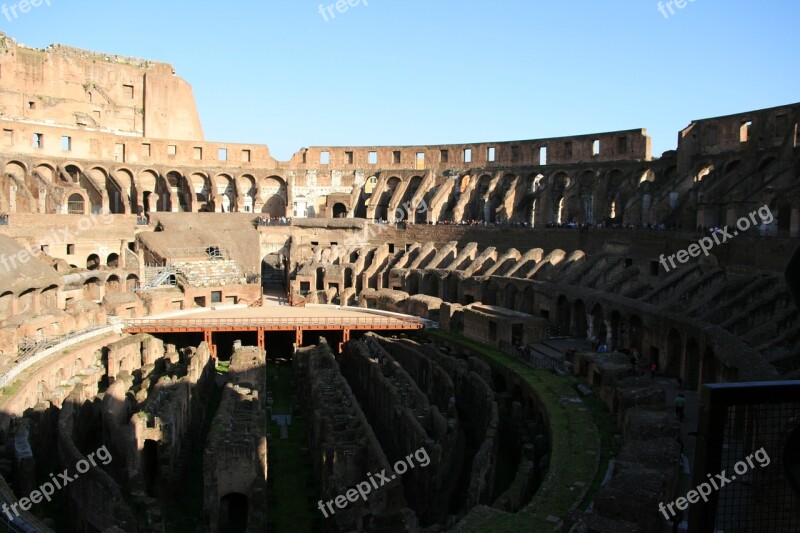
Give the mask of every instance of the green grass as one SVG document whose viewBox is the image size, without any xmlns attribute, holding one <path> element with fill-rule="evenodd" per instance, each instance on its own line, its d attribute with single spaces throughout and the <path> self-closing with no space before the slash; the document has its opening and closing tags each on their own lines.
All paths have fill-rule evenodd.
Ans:
<svg viewBox="0 0 800 533">
<path fill-rule="evenodd" d="M 302 533 L 321 530 L 321 514 L 316 507 L 318 491 L 314 483 L 312 459 L 308 452 L 303 450 L 308 448 L 308 433 L 305 416 L 299 419 L 295 416 L 302 413 L 295 411 L 288 433 L 288 439 L 280 439 L 280 426 L 276 423 L 268 420 L 268 444 L 269 450 L 268 493 L 269 521 L 277 533 L 292 532 Z M 295 378 L 290 366 L 283 364 L 267 364 L 267 387 L 272 390 L 273 414 L 289 414 L 293 391 L 291 383 Z"/>
<path fill-rule="evenodd" d="M 581 508 L 599 484 L 604 474 L 611 443 L 610 420 L 595 422 L 595 415 L 602 419 L 600 402 L 579 404 L 561 402 L 561 398 L 572 398 L 579 395 L 573 387 L 575 382 L 573 378 L 558 376 L 548 371 L 535 369 L 493 348 L 452 333 L 439 330 L 427 330 L 420 334 L 430 340 L 443 342 L 463 348 L 480 357 L 494 369 L 505 368 L 513 371 L 531 385 L 538 395 L 545 408 L 551 445 L 549 467 L 542 484 L 529 503 L 517 513 L 500 513 L 488 520 L 466 524 L 470 531 L 516 531 L 537 532 L 554 531 L 558 522 L 547 519 L 554 517 L 563 518 L 572 508 Z"/>
</svg>

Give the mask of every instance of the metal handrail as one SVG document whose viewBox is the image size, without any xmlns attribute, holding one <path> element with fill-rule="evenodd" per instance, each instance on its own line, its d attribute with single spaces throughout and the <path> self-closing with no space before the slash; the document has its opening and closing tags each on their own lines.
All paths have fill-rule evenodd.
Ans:
<svg viewBox="0 0 800 533">
<path fill-rule="evenodd" d="M 147 326 L 168 327 L 204 327 L 208 328 L 219 327 L 259 327 L 282 326 L 311 327 L 316 326 L 342 326 L 346 327 L 363 326 L 367 327 L 376 326 L 387 326 L 400 324 L 417 325 L 424 325 L 420 319 L 395 317 L 261 317 L 259 318 L 200 318 L 158 319 L 142 318 L 125 320 L 125 327 L 143 327 Z"/>
</svg>

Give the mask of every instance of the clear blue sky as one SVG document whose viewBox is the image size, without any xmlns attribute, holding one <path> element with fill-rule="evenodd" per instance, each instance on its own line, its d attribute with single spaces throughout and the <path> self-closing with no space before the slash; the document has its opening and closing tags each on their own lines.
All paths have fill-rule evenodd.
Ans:
<svg viewBox="0 0 800 533">
<path fill-rule="evenodd" d="M 336 0 L 191 1 L 185 0 L 52 0 L 10 21 L 0 14 L 0 28 L 22 43 L 41 48 L 54 43 L 169 62 L 193 87 L 207 140 L 268 144 L 274 156 L 284 160 L 303 146 L 425 144 L 513 140 L 579 134 L 644 127 L 652 138 L 655 156 L 676 146 L 678 132 L 693 119 L 723 115 L 800 101 L 800 0 L 686 0 L 686 6 L 665 18 L 653 0 L 367 0 L 326 22 L 318 8 Z"/>
</svg>

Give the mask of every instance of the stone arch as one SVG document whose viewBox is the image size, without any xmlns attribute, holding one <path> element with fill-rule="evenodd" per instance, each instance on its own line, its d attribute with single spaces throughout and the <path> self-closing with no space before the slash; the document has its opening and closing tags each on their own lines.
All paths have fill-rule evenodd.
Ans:
<svg viewBox="0 0 800 533">
<path fill-rule="evenodd" d="M 102 294 L 101 292 L 102 284 L 99 278 L 95 277 L 91 277 L 86 280 L 83 284 L 83 291 L 84 299 L 90 301 L 102 300 Z"/>
<path fill-rule="evenodd" d="M 30 288 L 20 292 L 17 296 L 18 308 L 19 314 L 27 313 L 34 310 L 35 306 L 35 302 L 37 290 L 34 288 Z"/>
<path fill-rule="evenodd" d="M 595 190 L 597 186 L 597 174 L 594 170 L 588 169 L 580 173 L 577 179 L 577 186 L 575 206 L 573 209 L 577 209 L 576 216 L 577 222 L 582 223 L 593 223 L 596 218 L 594 203 L 595 199 Z"/>
<path fill-rule="evenodd" d="M 556 305 L 556 334 L 560 336 L 569 333 L 571 321 L 571 310 L 569 302 L 565 295 L 561 295 L 557 298 Z"/>
<path fill-rule="evenodd" d="M 114 172 L 109 174 L 109 180 L 106 189 L 110 191 L 115 190 L 120 191 L 122 199 L 121 202 L 124 210 L 126 205 L 129 211 L 122 211 L 134 214 L 139 214 L 142 207 L 138 202 L 137 195 L 137 187 L 133 172 L 126 168 L 117 168 Z"/>
<path fill-rule="evenodd" d="M 660 367 L 665 375 L 670 376 L 678 376 L 680 373 L 681 364 L 683 356 L 683 342 L 680 333 L 674 328 L 670 328 L 667 338 L 667 345 L 666 360 L 661 362 Z"/>
<path fill-rule="evenodd" d="M 260 212 L 276 218 L 285 217 L 288 203 L 288 190 L 285 180 L 279 176 L 273 175 L 261 180 L 258 193 L 261 204 Z M 313 215 L 316 216 L 316 210 Z"/>
<path fill-rule="evenodd" d="M 223 496 L 219 502 L 218 525 L 218 530 L 223 531 L 244 531 L 247 529 L 249 508 L 249 499 L 246 495 L 236 492 L 232 492 Z"/>
<path fill-rule="evenodd" d="M 701 363 L 700 359 L 698 342 L 693 338 L 688 338 L 684 354 L 683 373 L 683 387 L 691 390 L 698 389 L 700 380 L 700 369 Z"/>
<path fill-rule="evenodd" d="M 631 315 L 628 321 L 628 346 L 631 348 L 636 348 L 640 353 L 644 353 L 644 349 L 643 345 L 644 335 L 643 325 L 641 319 L 636 315 Z"/>
<path fill-rule="evenodd" d="M 249 174 L 243 174 L 236 179 L 238 193 L 238 197 L 241 202 L 237 209 L 241 212 L 254 212 L 255 210 L 256 199 L 258 192 L 255 178 Z"/>
<path fill-rule="evenodd" d="M 166 182 L 167 190 L 166 192 L 170 199 L 170 208 L 172 211 L 185 212 L 191 212 L 193 195 L 189 181 L 182 173 L 176 170 L 171 170 L 166 175 Z"/>
<path fill-rule="evenodd" d="M 524 313 L 532 315 L 534 314 L 535 306 L 535 292 L 533 286 L 527 285 L 522 294 L 522 298 L 520 303 L 519 310 Z"/>
<path fill-rule="evenodd" d="M 138 182 L 137 189 L 141 192 L 142 204 L 142 214 L 159 211 L 160 202 L 157 191 L 157 186 L 159 179 L 158 173 L 153 170 L 147 169 L 140 172 L 137 182 Z"/>
<path fill-rule="evenodd" d="M 116 293 L 121 292 L 122 285 L 119 276 L 112 274 L 106 280 L 105 285 L 106 293 Z"/>
<path fill-rule="evenodd" d="M 516 310 L 518 289 L 514 283 L 508 283 L 504 290 L 503 304 L 506 309 Z"/>
<path fill-rule="evenodd" d="M 498 293 L 500 290 L 499 284 L 493 279 L 486 283 L 485 283 L 483 292 L 482 303 L 489 305 L 493 305 L 493 306 L 498 304 Z"/>
<path fill-rule="evenodd" d="M 606 326 L 603 308 L 600 303 L 596 303 L 591 309 L 590 315 L 591 317 L 591 325 L 592 327 L 591 336 L 596 337 L 599 342 L 608 342 L 608 334 Z"/>
<path fill-rule="evenodd" d="M 135 274 L 129 274 L 126 278 L 125 287 L 127 292 L 134 292 L 139 286 L 139 277 Z"/>
<path fill-rule="evenodd" d="M 586 308 L 584 302 L 578 298 L 573 304 L 572 313 L 573 327 L 572 336 L 579 338 L 587 338 L 588 334 L 588 328 Z"/>
<path fill-rule="evenodd" d="M 106 265 L 111 268 L 118 268 L 119 266 L 119 262 L 120 256 L 116 253 L 112 253 L 107 256 L 106 261 Z"/>
<path fill-rule="evenodd" d="M 5 291 L 0 294 L 0 319 L 4 319 L 8 318 L 12 315 L 14 296 L 13 292 L 9 291 Z"/>
<path fill-rule="evenodd" d="M 236 193 L 235 182 L 231 176 L 225 173 L 220 173 L 214 177 L 213 182 L 214 208 L 216 212 L 231 212 L 235 210 Z"/>
<path fill-rule="evenodd" d="M 99 269 L 102 264 L 99 255 L 95 253 L 91 253 L 87 258 L 86 263 L 86 268 L 89 270 L 95 270 Z"/>
<path fill-rule="evenodd" d="M 718 380 L 718 367 L 715 355 L 713 350 L 710 346 L 705 349 L 701 365 L 701 384 L 710 383 L 716 383 Z"/>
<path fill-rule="evenodd" d="M 67 202 L 67 214 L 76 214 L 83 215 L 87 214 L 87 202 L 83 192 L 81 191 L 75 191 L 68 197 Z"/>
<path fill-rule="evenodd" d="M 345 204 L 341 202 L 338 202 L 333 205 L 332 210 L 332 218 L 346 218 L 348 210 Z"/>
<path fill-rule="evenodd" d="M 189 186 L 191 190 L 193 211 L 198 212 L 208 211 L 212 196 L 212 189 L 210 179 L 208 175 L 200 172 L 195 172 L 188 176 Z"/>
<path fill-rule="evenodd" d="M 41 290 L 40 297 L 41 309 L 56 309 L 58 306 L 58 293 L 59 287 L 56 285 L 51 285 Z"/>
<path fill-rule="evenodd" d="M 396 176 L 390 176 L 387 180 L 382 193 L 375 204 L 375 213 L 374 215 L 376 220 L 388 220 L 389 218 L 388 208 L 396 189 L 401 183 L 401 179 Z"/>
</svg>

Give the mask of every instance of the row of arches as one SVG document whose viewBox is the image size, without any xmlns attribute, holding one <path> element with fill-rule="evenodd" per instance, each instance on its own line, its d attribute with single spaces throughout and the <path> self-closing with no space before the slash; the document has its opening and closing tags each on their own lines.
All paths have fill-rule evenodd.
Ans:
<svg viewBox="0 0 800 533">
<path fill-rule="evenodd" d="M 79 214 L 106 211 L 113 214 L 142 214 L 158 211 L 191 212 L 206 211 L 231 212 L 260 212 L 276 217 L 285 216 L 289 193 L 286 180 L 282 176 L 274 174 L 258 178 L 255 174 L 245 173 L 238 176 L 225 172 L 214 174 L 199 170 L 186 173 L 174 169 L 164 172 L 149 168 L 137 170 L 125 166 L 111 170 L 101 166 L 86 166 L 72 161 L 60 166 L 51 162 L 37 162 L 30 166 L 21 160 L 9 160 L 4 165 L 4 175 L 14 178 L 17 188 L 25 184 L 32 198 L 27 203 L 22 201 L 27 195 L 17 195 L 16 212 L 43 212 L 48 192 L 52 197 L 55 186 L 80 189 L 68 193 L 65 205 L 51 210 Z M 11 193 L 3 190 L 6 202 Z"/>
<path fill-rule="evenodd" d="M 553 334 L 589 339 L 594 337 L 608 345 L 610 349 L 636 348 L 647 360 L 656 362 L 660 374 L 681 379 L 686 389 L 697 389 L 701 384 L 735 380 L 735 371 L 721 364 L 715 354 L 713 346 L 704 341 L 704 336 L 689 325 L 677 323 L 665 328 L 661 324 L 663 320 L 610 306 L 602 301 L 590 301 L 579 298 L 571 298 L 565 294 L 551 296 L 539 290 L 531 282 L 509 281 L 493 278 L 487 281 L 477 281 L 473 284 L 465 284 L 454 271 L 447 274 L 436 271 L 411 271 L 405 276 L 403 289 L 410 294 L 423 294 L 440 298 L 445 301 L 465 304 L 479 301 L 488 305 L 494 305 L 548 319 Z"/>
</svg>

